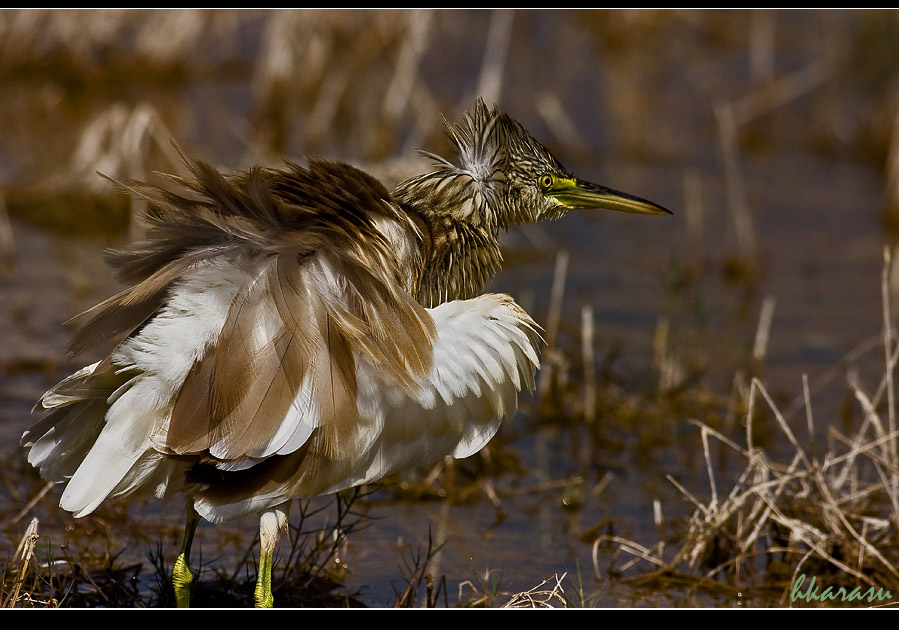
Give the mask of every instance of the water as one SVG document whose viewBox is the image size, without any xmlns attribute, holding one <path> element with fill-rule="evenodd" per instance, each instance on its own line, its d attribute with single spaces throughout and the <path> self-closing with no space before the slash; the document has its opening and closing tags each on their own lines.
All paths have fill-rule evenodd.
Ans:
<svg viewBox="0 0 899 630">
<path fill-rule="evenodd" d="M 653 344 L 661 323 L 669 326 L 666 351 L 697 375 L 685 387 L 727 398 L 736 369 L 752 369 L 749 355 L 764 298 L 775 299 L 770 337 L 760 377 L 784 402 L 801 394 L 802 375 L 823 376 L 854 348 L 878 337 L 882 326 L 880 279 L 883 255 L 884 159 L 893 111 L 883 86 L 897 77 L 887 62 L 878 66 L 876 42 L 895 38 L 896 14 L 867 12 L 515 12 L 510 21 L 478 12 L 281 14 L 253 13 L 180 14 L 186 37 L 163 38 L 165 11 L 134 22 L 128 14 L 106 13 L 100 23 L 139 23 L 129 49 L 115 34 L 102 55 L 100 28 L 85 33 L 82 49 L 59 28 L 55 53 L 31 43 L 21 22 L 41 14 L 2 13 L 0 20 L 21 46 L 0 65 L 6 112 L 0 119 L 0 175 L 15 248 L 0 280 L 0 431 L 5 459 L 12 457 L 34 401 L 48 387 L 82 363 L 63 354 L 68 335 L 61 322 L 113 292 L 117 286 L 103 265 L 102 249 L 128 239 L 120 205 L 96 205 L 84 190 L 99 181 L 93 171 L 149 177 L 152 169 L 170 170 L 168 135 L 193 154 L 230 168 L 309 152 L 365 164 L 390 183 L 422 164 L 404 160 L 415 146 L 446 152 L 437 113 L 456 119 L 480 88 L 543 139 L 578 176 L 646 197 L 673 209 L 674 217 L 576 213 L 558 222 L 514 230 L 505 237 L 509 263 L 489 289 L 510 292 L 545 324 L 556 253 L 563 248 L 569 257 L 559 341 L 572 358 L 571 378 L 578 379 L 581 308 L 592 307 L 596 326 L 595 353 L 602 374 L 639 402 L 654 398 L 659 378 Z M 664 478 L 668 473 L 696 492 L 706 492 L 704 463 L 686 410 L 634 423 L 606 417 L 584 465 L 577 457 L 584 438 L 570 420 L 537 419 L 528 401 L 523 416 L 504 429 L 494 453 L 511 453 L 518 465 L 491 477 L 501 508 L 491 504 L 486 489 L 466 503 L 393 501 L 391 489 L 371 496 L 370 526 L 351 535 L 346 587 L 372 606 L 388 605 L 403 588 L 400 567 L 409 552 L 426 548 L 429 532 L 449 540 L 434 565 L 446 577 L 449 602 L 489 573 L 509 593 L 527 590 L 555 574 L 579 572 L 595 590 L 592 542 L 605 528 L 650 545 L 657 539 L 651 501 L 660 499 L 667 517 L 689 514 L 691 509 Z M 108 532 L 117 549 L 133 536 L 127 552 L 142 561 L 143 547 L 163 535 L 174 557 L 181 508 L 138 504 L 83 523 L 53 509 L 53 492 L 38 508 L 45 537 L 75 540 L 89 530 Z M 739 197 L 727 171 L 714 107 L 736 102 L 773 78 L 792 78 L 815 62 L 825 63 L 823 77 L 739 127 Z M 239 557 L 250 542 L 255 523 L 239 523 L 221 548 L 212 528 L 200 529 L 209 556 Z M 841 368 L 813 397 L 821 422 L 836 418 L 845 390 Z M 8 522 L 40 485 L 6 476 L 0 511 Z M 608 585 L 594 602 L 604 605 L 653 605 L 676 601 Z M 879 354 L 873 349 L 857 363 L 863 381 L 875 386 Z M 748 208 L 756 250 L 744 249 L 738 204 Z M 103 143 L 90 144 L 83 133 L 91 123 L 110 126 Z M 722 421 L 723 405 L 694 405 L 704 421 Z M 3 545 L 12 552 L 26 522 L 8 529 Z M 409 95 L 401 103 L 384 97 L 387 85 Z M 266 44 L 289 63 L 264 63 Z M 283 71 L 290 87 L 264 90 Z M 291 36 L 279 40 L 278 19 L 294 27 Z M 104 211 L 114 212 L 110 227 L 97 224 Z M 159 526 L 134 527 L 151 516 Z"/>
</svg>

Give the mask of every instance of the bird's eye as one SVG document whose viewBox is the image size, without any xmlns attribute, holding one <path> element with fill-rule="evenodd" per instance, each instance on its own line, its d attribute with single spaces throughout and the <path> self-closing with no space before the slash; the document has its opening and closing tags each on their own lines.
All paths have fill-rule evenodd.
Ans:
<svg viewBox="0 0 899 630">
<path fill-rule="evenodd" d="M 553 177 L 549 174 L 544 174 L 538 178 L 538 183 L 541 188 L 545 190 L 549 189 L 553 183 Z"/>
</svg>

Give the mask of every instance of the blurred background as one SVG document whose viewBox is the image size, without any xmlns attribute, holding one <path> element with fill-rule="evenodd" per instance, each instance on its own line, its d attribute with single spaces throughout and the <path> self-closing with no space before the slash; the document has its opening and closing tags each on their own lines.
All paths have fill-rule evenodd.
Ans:
<svg viewBox="0 0 899 630">
<path fill-rule="evenodd" d="M 759 377 L 788 410 L 807 380 L 821 421 L 845 422 L 846 372 L 863 381 L 882 359 L 882 268 L 899 220 L 899 12 L 883 10 L 345 11 L 163 10 L 5 10 L 0 13 L 0 422 L 2 550 L 11 556 L 31 516 L 40 516 L 43 541 L 73 551 L 87 545 L 142 562 L 143 551 L 161 538 L 172 563 L 180 534 L 181 507 L 119 501 L 78 522 L 55 508 L 60 490 L 46 489 L 23 462 L 17 443 L 38 397 L 61 377 L 100 356 L 67 357 L 65 320 L 117 290 L 102 253 L 140 235 L 139 208 L 98 175 L 157 180 L 156 172 L 182 172 L 174 144 L 226 171 L 315 155 L 352 162 L 377 175 L 388 187 L 429 167 L 416 147 L 450 157 L 441 117 L 456 122 L 479 95 L 514 116 L 580 177 L 648 198 L 673 210 L 673 218 L 580 213 L 551 224 L 516 228 L 505 235 L 507 266 L 488 288 L 513 294 L 547 330 L 548 348 L 538 391 L 486 452 L 451 468 L 411 474 L 364 498 L 368 526 L 350 535 L 341 556 L 345 589 L 367 605 L 389 605 L 406 587 L 401 574 L 409 553 L 446 541 L 430 568 L 444 579 L 450 605 L 491 593 L 524 591 L 562 572 L 583 577 L 593 605 L 737 605 L 732 595 L 710 597 L 680 590 L 653 593 L 611 582 L 596 536 L 610 532 L 650 544 L 667 536 L 657 515 L 686 516 L 693 509 L 666 479 L 667 474 L 698 493 L 708 490 L 695 418 L 738 438 L 748 378 Z M 211 563 L 242 555 L 256 530 L 252 521 L 224 532 L 204 526 L 197 537 Z M 138 590 L 150 588 L 138 570 Z M 734 473 L 722 459 L 722 477 Z"/>
</svg>

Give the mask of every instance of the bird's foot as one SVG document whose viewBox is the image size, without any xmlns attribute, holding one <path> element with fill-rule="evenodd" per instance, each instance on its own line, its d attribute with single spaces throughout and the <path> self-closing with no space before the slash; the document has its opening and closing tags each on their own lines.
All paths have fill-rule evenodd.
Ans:
<svg viewBox="0 0 899 630">
<path fill-rule="evenodd" d="M 254 592 L 254 604 L 256 608 L 272 608 L 274 600 L 273 595 L 270 588 L 266 589 L 261 582 L 258 581 Z"/>
<path fill-rule="evenodd" d="M 193 579 L 193 576 L 190 570 L 184 553 L 181 553 L 176 560 L 173 570 L 172 577 L 172 581 L 175 594 L 176 606 L 180 608 L 187 608 L 190 604 L 190 590 Z"/>
</svg>

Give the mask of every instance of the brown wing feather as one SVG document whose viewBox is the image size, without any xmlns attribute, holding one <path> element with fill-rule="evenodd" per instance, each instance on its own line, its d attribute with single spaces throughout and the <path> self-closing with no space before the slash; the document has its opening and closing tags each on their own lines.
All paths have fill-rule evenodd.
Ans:
<svg viewBox="0 0 899 630">
<path fill-rule="evenodd" d="M 415 239 L 416 229 L 377 180 L 345 164 L 310 159 L 308 168 L 289 163 L 284 171 L 259 168 L 225 177 L 206 163 L 188 161 L 193 178 L 170 177 L 182 189 L 178 193 L 137 182 L 123 184 L 130 193 L 146 200 L 150 207 L 146 240 L 111 256 L 120 278 L 136 284 L 72 320 L 79 328 L 72 345 L 74 351 L 84 350 L 99 338 L 120 340 L 134 334 L 164 303 L 175 282 L 196 265 L 218 258 L 256 266 L 257 279 L 237 294 L 216 342 L 192 367 L 175 400 L 168 423 L 155 434 L 162 453 L 198 456 L 208 461 L 210 448 L 216 447 L 213 459 L 241 460 L 269 444 L 305 381 L 320 412 L 319 425 L 302 452 L 315 451 L 315 457 L 331 457 L 347 446 L 357 420 L 354 354 L 358 353 L 408 387 L 429 368 L 434 327 L 429 315 L 413 298 L 405 271 L 414 261 L 398 260 L 396 250 L 376 228 L 372 217 L 379 216 L 398 222 Z M 271 322 L 261 342 L 258 327 L 261 319 Z"/>
<path fill-rule="evenodd" d="M 163 265 L 138 284 L 126 289 L 68 320 L 67 324 L 74 327 L 76 331 L 68 347 L 69 353 L 74 356 L 101 343 L 112 341 L 112 345 L 116 345 L 132 334 L 154 315 L 166 296 L 169 286 L 193 265 L 211 255 L 210 250 L 182 256 Z"/>
</svg>

